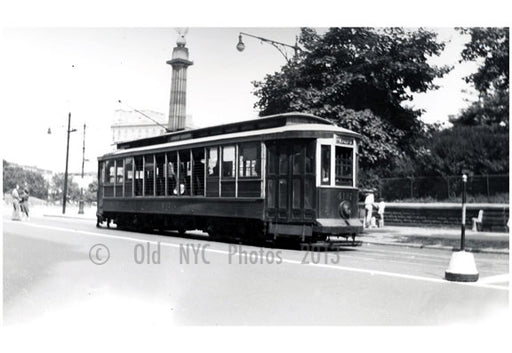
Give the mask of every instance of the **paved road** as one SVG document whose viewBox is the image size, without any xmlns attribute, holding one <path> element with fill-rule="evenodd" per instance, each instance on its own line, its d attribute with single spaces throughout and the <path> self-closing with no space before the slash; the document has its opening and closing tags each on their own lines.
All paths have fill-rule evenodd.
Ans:
<svg viewBox="0 0 512 353">
<path fill-rule="evenodd" d="M 493 322 L 502 318 L 508 305 L 508 256 L 497 254 L 474 254 L 481 279 L 475 284 L 452 283 L 442 280 L 452 253 L 445 250 L 408 248 L 367 244 L 354 248 L 344 248 L 338 252 L 308 251 L 286 248 L 274 249 L 257 246 L 210 242 L 195 233 L 185 238 L 163 234 L 147 234 L 95 228 L 94 222 L 88 220 L 35 217 L 28 222 L 13 222 L 4 216 L 4 323 L 8 325 L 39 324 L 77 321 L 121 326 L 134 324 L 155 325 L 430 325 Z M 102 243 L 106 248 L 92 247 Z"/>
</svg>

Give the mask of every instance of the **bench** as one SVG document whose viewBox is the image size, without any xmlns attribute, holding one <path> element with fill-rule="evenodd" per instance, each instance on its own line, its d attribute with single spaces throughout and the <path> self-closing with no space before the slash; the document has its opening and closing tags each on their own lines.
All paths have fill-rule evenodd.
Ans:
<svg viewBox="0 0 512 353">
<path fill-rule="evenodd" d="M 501 209 L 486 210 L 484 213 L 484 210 L 479 210 L 478 217 L 476 218 L 472 218 L 473 226 L 473 231 L 482 231 L 486 230 L 493 231 L 508 231 L 509 225 L 510 220 L 505 208 Z"/>
</svg>

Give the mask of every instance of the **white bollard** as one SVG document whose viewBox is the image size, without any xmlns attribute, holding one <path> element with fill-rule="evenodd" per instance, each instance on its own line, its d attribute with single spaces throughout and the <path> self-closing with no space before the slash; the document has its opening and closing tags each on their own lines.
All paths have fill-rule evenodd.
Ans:
<svg viewBox="0 0 512 353">
<path fill-rule="evenodd" d="M 474 254 L 464 251 L 453 252 L 448 268 L 445 272 L 445 279 L 450 281 L 467 282 L 475 282 L 479 279 L 479 274 L 476 267 L 473 255 Z"/>
</svg>

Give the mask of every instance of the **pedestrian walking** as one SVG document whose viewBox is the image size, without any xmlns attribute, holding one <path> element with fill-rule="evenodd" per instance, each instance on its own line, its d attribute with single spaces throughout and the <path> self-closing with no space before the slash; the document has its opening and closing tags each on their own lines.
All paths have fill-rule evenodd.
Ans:
<svg viewBox="0 0 512 353">
<path fill-rule="evenodd" d="M 13 207 L 12 220 L 19 221 L 21 221 L 20 212 L 20 201 L 19 186 L 17 183 L 16 186 L 13 190 L 11 194 L 12 196 Z"/>
<path fill-rule="evenodd" d="M 380 201 L 378 205 L 378 209 L 377 212 L 379 216 L 378 225 L 379 228 L 384 227 L 384 219 L 385 203 L 383 198 L 380 198 Z"/>
<path fill-rule="evenodd" d="M 29 192 L 27 183 L 26 182 L 22 191 L 21 190 L 20 200 L 20 204 L 21 216 L 26 216 L 27 220 L 29 220 L 30 219 L 29 214 L 29 207 L 28 202 L 29 196 Z"/>
<path fill-rule="evenodd" d="M 365 204 L 365 220 L 364 225 L 366 228 L 370 227 L 372 216 L 373 209 L 374 205 L 374 195 L 372 190 L 368 190 L 366 193 Z"/>
</svg>

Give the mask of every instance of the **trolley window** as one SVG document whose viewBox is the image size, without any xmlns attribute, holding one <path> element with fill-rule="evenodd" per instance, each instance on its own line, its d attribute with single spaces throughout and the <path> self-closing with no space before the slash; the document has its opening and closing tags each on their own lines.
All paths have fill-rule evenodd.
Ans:
<svg viewBox="0 0 512 353">
<path fill-rule="evenodd" d="M 240 144 L 238 150 L 239 172 L 238 179 L 238 190 L 237 197 L 261 197 L 261 181 L 260 177 L 261 173 L 261 144 L 257 142 L 251 143 Z"/>
<path fill-rule="evenodd" d="M 207 177 L 206 184 L 206 197 L 219 197 L 219 164 L 218 147 L 211 147 L 207 149 L 207 164 L 206 179 Z"/>
<path fill-rule="evenodd" d="M 235 146 L 224 146 L 222 149 L 222 163 L 221 168 L 222 172 L 221 189 L 221 197 L 235 197 L 236 193 L 235 177 L 236 175 L 236 153 Z"/>
<path fill-rule="evenodd" d="M 144 181 L 143 168 L 143 158 L 142 156 L 138 156 L 134 158 L 135 166 L 135 176 L 134 174 L 135 181 L 134 185 L 135 185 L 134 195 L 137 196 L 141 196 L 142 194 Z"/>
<path fill-rule="evenodd" d="M 233 146 L 225 146 L 224 148 L 223 146 L 222 167 L 222 177 L 233 178 L 235 177 L 235 147 Z"/>
<path fill-rule="evenodd" d="M 117 161 L 116 159 L 116 184 L 118 184 L 118 185 L 123 183 L 123 174 L 124 176 L 123 169 L 123 161 L 122 159 L 118 159 Z"/>
<path fill-rule="evenodd" d="M 100 162 L 99 165 L 99 171 L 100 169 L 99 176 L 99 185 L 103 185 L 105 182 L 105 162 Z"/>
<path fill-rule="evenodd" d="M 125 183 L 124 196 L 127 197 L 131 197 L 132 195 L 133 183 L 133 158 L 129 157 L 131 158 L 126 158 L 125 161 L 124 165 L 125 165 L 124 171 L 125 175 Z"/>
<path fill-rule="evenodd" d="M 105 174 L 105 178 L 104 180 L 105 184 L 113 184 L 114 182 L 115 175 L 114 168 L 114 160 L 107 160 L 106 163 Z"/>
<path fill-rule="evenodd" d="M 335 181 L 336 185 L 343 186 L 352 186 L 353 172 L 353 150 L 354 149 L 340 146 L 336 146 L 335 155 Z"/>
<path fill-rule="evenodd" d="M 164 196 L 165 194 L 165 154 L 161 153 L 162 154 L 156 154 L 155 157 L 156 164 L 155 169 L 156 191 L 156 196 Z"/>
<path fill-rule="evenodd" d="M 315 143 L 314 141 L 310 143 L 309 143 L 306 148 L 305 163 L 305 172 L 308 173 L 314 173 L 315 167 Z"/>
<path fill-rule="evenodd" d="M 240 144 L 239 149 L 239 178 L 258 177 L 260 176 L 260 143 L 249 143 L 247 144 Z"/>
<path fill-rule="evenodd" d="M 154 196 L 154 173 L 155 169 L 154 160 L 154 155 L 147 155 L 146 157 L 145 155 L 144 166 L 144 196 Z"/>
<path fill-rule="evenodd" d="M 294 145 L 293 147 L 292 162 L 292 169 L 293 175 L 299 175 L 303 174 L 304 156 L 303 150 L 303 146 L 299 145 Z"/>
<path fill-rule="evenodd" d="M 104 179 L 103 177 L 104 184 L 103 188 L 104 196 L 107 197 L 113 197 L 114 195 L 114 184 L 113 186 L 115 179 L 115 168 L 114 160 L 108 160 L 104 162 L 103 167 L 104 165 L 103 173 Z"/>
<path fill-rule="evenodd" d="M 204 148 L 198 148 L 192 150 L 193 162 L 193 169 L 192 173 L 193 183 L 192 182 L 193 190 L 193 195 L 204 196 L 205 167 L 205 163 Z"/>
<path fill-rule="evenodd" d="M 184 196 L 191 196 L 191 184 L 190 186 L 192 172 L 190 154 L 190 150 L 184 150 L 179 152 L 179 195 Z"/>
<path fill-rule="evenodd" d="M 178 178 L 177 171 L 178 173 L 177 162 L 177 152 L 174 151 L 167 154 L 167 195 L 174 196 L 178 195 Z"/>
<path fill-rule="evenodd" d="M 124 175 L 123 168 L 123 159 L 119 159 L 115 161 L 115 178 L 116 182 L 115 191 L 115 196 L 118 197 L 122 197 L 123 195 L 123 179 Z"/>
<path fill-rule="evenodd" d="M 331 160 L 331 146 L 329 145 L 321 145 L 321 184 L 325 185 L 329 185 L 330 183 L 330 176 L 331 166 L 330 168 Z"/>
<path fill-rule="evenodd" d="M 218 147 L 210 147 L 208 150 L 208 166 L 207 175 L 210 176 L 214 176 L 218 177 L 219 175 L 219 170 L 218 151 Z"/>
</svg>

